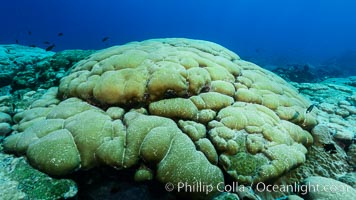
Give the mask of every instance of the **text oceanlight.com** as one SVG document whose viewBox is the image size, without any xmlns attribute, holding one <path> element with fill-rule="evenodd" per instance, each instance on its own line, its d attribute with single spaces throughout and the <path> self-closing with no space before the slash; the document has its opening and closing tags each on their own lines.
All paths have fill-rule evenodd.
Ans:
<svg viewBox="0 0 356 200">
<path fill-rule="evenodd" d="M 261 182 L 254 185 L 255 191 L 262 192 L 271 192 L 294 193 L 298 193 L 304 195 L 309 192 L 320 192 L 337 193 L 348 192 L 348 187 L 341 185 L 335 185 L 303 184 L 303 185 L 296 183 L 289 185 L 276 185 L 268 184 Z M 165 189 L 170 192 L 172 191 L 183 192 L 195 192 L 208 194 L 214 191 L 223 192 L 243 192 L 249 189 L 248 187 L 242 186 L 237 183 L 239 182 L 234 182 L 231 184 L 226 184 L 222 182 L 215 185 L 198 182 L 194 184 L 190 184 L 186 182 L 180 182 L 176 184 L 170 183 L 165 184 Z"/>
</svg>

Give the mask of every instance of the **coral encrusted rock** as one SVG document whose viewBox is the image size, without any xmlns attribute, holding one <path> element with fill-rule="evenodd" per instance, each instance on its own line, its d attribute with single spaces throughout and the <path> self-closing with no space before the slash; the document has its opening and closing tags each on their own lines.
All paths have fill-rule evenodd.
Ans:
<svg viewBox="0 0 356 200">
<path fill-rule="evenodd" d="M 141 42 L 134 42 L 121 46 L 116 46 L 96 52 L 87 59 L 79 62 L 75 65 L 70 74 L 61 80 L 58 91 L 54 88 L 37 101 L 27 110 L 14 116 L 14 121 L 18 124 L 13 127 L 16 131 L 4 140 L 5 151 L 26 155 L 33 166 L 51 175 L 64 175 L 79 169 L 88 169 L 102 165 L 108 165 L 119 169 L 143 166 L 151 169 L 155 178 L 164 183 L 186 182 L 190 184 L 201 182 L 216 185 L 224 181 L 223 170 L 241 183 L 254 183 L 275 178 L 305 162 L 307 149 L 314 141 L 309 131 L 316 125 L 315 114 L 305 112 L 311 103 L 298 94 L 296 90 L 286 82 L 274 74 L 240 58 L 234 53 L 217 44 L 199 40 L 173 38 L 171 39 L 154 39 Z M 145 180 L 152 175 L 148 174 L 138 170 L 135 180 Z M 143 178 L 140 174 L 146 174 Z"/>
</svg>

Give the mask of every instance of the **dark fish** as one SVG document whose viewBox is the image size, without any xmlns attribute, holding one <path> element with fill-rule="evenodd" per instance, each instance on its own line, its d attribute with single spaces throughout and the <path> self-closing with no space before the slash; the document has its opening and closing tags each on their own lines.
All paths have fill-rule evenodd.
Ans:
<svg viewBox="0 0 356 200">
<path fill-rule="evenodd" d="M 28 46 L 32 47 L 36 47 L 36 45 L 34 44 L 32 44 Z"/>
<path fill-rule="evenodd" d="M 108 40 L 110 38 L 107 36 L 101 39 L 103 40 L 100 41 L 104 42 Z"/>
<path fill-rule="evenodd" d="M 313 104 L 311 105 L 307 108 L 306 113 L 310 113 L 316 105 L 317 104 Z"/>
<path fill-rule="evenodd" d="M 61 32 L 57 34 L 59 37 L 63 36 L 63 33 Z"/>
<path fill-rule="evenodd" d="M 16 44 L 19 44 L 19 40 L 15 39 L 17 40 L 15 40 Z"/>
<path fill-rule="evenodd" d="M 28 35 L 32 35 L 32 32 L 30 31 L 28 31 Z"/>
<path fill-rule="evenodd" d="M 50 44 L 50 42 L 48 41 L 44 41 L 43 44 Z"/>
<path fill-rule="evenodd" d="M 332 154 L 337 153 L 337 148 L 336 150 L 335 144 L 331 143 L 327 144 L 322 145 L 324 146 L 324 150 L 329 153 Z"/>
<path fill-rule="evenodd" d="M 16 104 L 14 103 L 12 103 L 12 111 L 15 112 L 16 108 Z"/>
<path fill-rule="evenodd" d="M 49 46 L 44 50 L 48 51 L 51 51 L 55 46 L 55 44 L 53 44 Z"/>
</svg>

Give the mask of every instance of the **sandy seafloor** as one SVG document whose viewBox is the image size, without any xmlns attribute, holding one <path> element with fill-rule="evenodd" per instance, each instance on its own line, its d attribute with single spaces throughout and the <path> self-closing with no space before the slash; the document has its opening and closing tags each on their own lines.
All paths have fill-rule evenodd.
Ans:
<svg viewBox="0 0 356 200">
<path fill-rule="evenodd" d="M 351 188 L 350 193 L 356 196 L 356 175 L 355 171 L 356 163 L 356 146 L 355 142 L 356 126 L 356 76 L 340 78 L 329 78 L 319 83 L 303 83 L 289 82 L 303 95 L 311 100 L 315 106 L 311 111 L 317 114 L 319 123 L 318 130 L 314 135 L 316 143 L 307 159 L 308 164 L 300 167 L 300 172 L 303 176 L 312 177 L 309 181 L 313 183 L 326 184 L 348 184 Z M 66 75 L 66 71 L 76 62 L 84 58 L 94 51 L 70 50 L 57 53 L 44 51 L 38 48 L 33 48 L 17 45 L 0 45 L 0 138 L 3 138 L 11 133 L 14 123 L 13 116 L 17 113 L 23 111 L 34 101 L 47 91 L 47 88 L 57 85 L 60 78 Z M 93 199 L 131 199 L 155 199 L 155 195 L 151 194 L 153 190 L 147 189 L 151 184 L 137 184 L 130 182 L 123 182 L 120 187 L 125 188 L 125 192 L 112 192 L 113 185 L 111 180 L 106 182 L 99 179 L 95 187 L 84 187 L 79 183 L 79 196 L 78 193 L 78 185 L 68 177 L 61 179 L 54 179 L 30 167 L 25 158 L 6 154 L 0 151 L 0 199 L 57 199 L 70 198 L 79 199 L 89 197 Z M 279 197 L 279 199 L 341 199 L 348 196 L 332 193 L 325 194 L 319 193 L 311 193 L 306 196 L 296 193 Z M 250 192 L 229 196 L 230 199 L 272 199 L 269 195 L 260 194 L 256 191 L 250 190 Z M 163 194 L 163 199 L 176 199 L 170 194 Z M 94 172 L 89 172 L 84 179 L 89 182 L 94 181 L 87 177 Z M 80 194 L 85 190 L 88 196 Z"/>
</svg>

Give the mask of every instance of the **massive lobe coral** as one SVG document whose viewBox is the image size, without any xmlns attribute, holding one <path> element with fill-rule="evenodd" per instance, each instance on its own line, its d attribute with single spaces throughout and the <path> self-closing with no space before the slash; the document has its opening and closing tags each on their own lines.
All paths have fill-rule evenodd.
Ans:
<svg viewBox="0 0 356 200">
<path fill-rule="evenodd" d="M 158 180 L 165 183 L 187 182 L 191 184 L 202 182 L 215 185 L 224 181 L 222 169 L 241 183 L 253 183 L 270 180 L 301 164 L 305 161 L 306 148 L 314 142 L 308 131 L 316 125 L 315 115 L 304 112 L 310 103 L 286 82 L 274 74 L 248 62 L 242 60 L 235 54 L 219 45 L 207 41 L 173 38 L 171 39 L 158 39 L 129 43 L 125 45 L 108 48 L 91 55 L 88 59 L 79 62 L 68 76 L 62 79 L 57 93 L 56 89 L 51 90 L 39 100 L 33 103 L 30 109 L 16 115 L 17 131 L 6 139 L 4 145 L 6 151 L 27 155 L 32 165 L 49 174 L 56 175 L 65 175 L 79 168 L 88 169 L 102 165 L 108 165 L 118 169 L 136 167 L 141 164 L 152 168 Z M 141 173 L 137 173 L 137 180 L 145 179 L 139 177 Z"/>
</svg>

